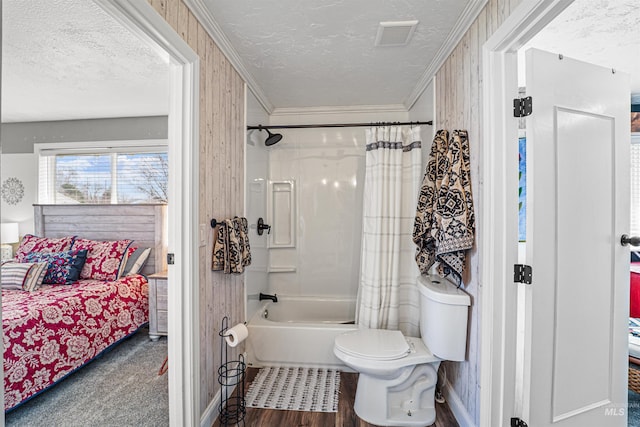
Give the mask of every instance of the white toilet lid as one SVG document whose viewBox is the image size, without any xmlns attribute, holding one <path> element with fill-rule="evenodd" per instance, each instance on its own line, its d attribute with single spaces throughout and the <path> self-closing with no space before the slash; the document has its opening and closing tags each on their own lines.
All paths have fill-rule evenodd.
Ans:
<svg viewBox="0 0 640 427">
<path fill-rule="evenodd" d="M 408 344 L 403 334 L 399 331 L 376 329 L 362 329 L 354 332 L 350 332 L 337 336 L 335 340 L 335 347 L 345 353 L 357 357 L 375 360 L 393 360 L 401 358 L 407 355 L 410 349 Z"/>
</svg>

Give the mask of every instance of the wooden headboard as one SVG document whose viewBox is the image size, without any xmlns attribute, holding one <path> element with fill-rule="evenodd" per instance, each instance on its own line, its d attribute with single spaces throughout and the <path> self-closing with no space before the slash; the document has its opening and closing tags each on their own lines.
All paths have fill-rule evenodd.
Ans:
<svg viewBox="0 0 640 427">
<path fill-rule="evenodd" d="M 151 248 L 151 253 L 142 271 L 146 275 L 165 270 L 167 246 L 166 237 L 166 204 L 125 205 L 97 205 L 75 204 L 73 205 L 34 205 L 34 215 L 35 235 L 54 238 L 73 235 L 83 238 L 100 241 L 129 239 L 134 241 L 134 246 Z"/>
</svg>

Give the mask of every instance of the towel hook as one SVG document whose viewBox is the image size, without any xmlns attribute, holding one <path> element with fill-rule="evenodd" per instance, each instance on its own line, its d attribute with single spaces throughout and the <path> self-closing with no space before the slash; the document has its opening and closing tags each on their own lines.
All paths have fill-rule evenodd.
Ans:
<svg viewBox="0 0 640 427">
<path fill-rule="evenodd" d="M 217 219 L 213 218 L 210 222 L 212 228 L 214 228 L 217 226 L 224 226 L 227 224 L 224 222 L 218 222 Z M 238 219 L 238 216 L 234 216 L 233 219 Z"/>
<path fill-rule="evenodd" d="M 211 228 L 215 228 L 217 226 L 223 226 L 227 225 L 223 222 L 218 222 L 217 219 L 214 218 L 210 220 Z"/>
</svg>

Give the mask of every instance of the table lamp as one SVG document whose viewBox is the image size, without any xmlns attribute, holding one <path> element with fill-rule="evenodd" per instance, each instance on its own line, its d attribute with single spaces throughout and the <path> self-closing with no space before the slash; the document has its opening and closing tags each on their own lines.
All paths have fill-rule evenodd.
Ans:
<svg viewBox="0 0 640 427">
<path fill-rule="evenodd" d="M 0 223 L 0 259 L 5 260 L 13 258 L 13 247 L 10 245 L 19 242 L 19 223 Z"/>
</svg>

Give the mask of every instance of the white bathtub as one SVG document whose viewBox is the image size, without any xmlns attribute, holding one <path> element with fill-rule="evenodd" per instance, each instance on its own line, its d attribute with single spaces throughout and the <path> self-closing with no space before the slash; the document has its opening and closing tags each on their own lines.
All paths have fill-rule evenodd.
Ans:
<svg viewBox="0 0 640 427">
<path fill-rule="evenodd" d="M 248 323 L 249 336 L 247 340 L 247 362 L 249 366 L 288 366 L 338 368 L 346 368 L 333 354 L 334 339 L 339 334 L 358 329 L 353 323 L 355 316 L 355 299 L 314 298 L 308 297 L 278 297 L 278 303 L 267 301 Z"/>
</svg>

